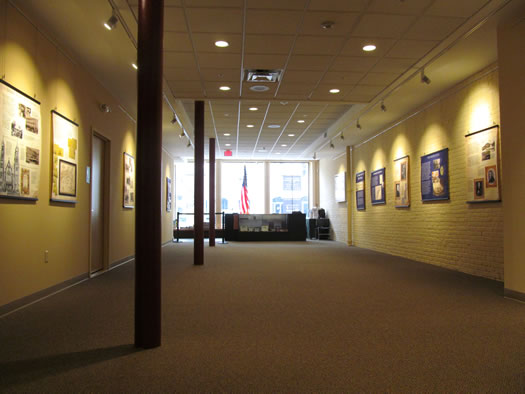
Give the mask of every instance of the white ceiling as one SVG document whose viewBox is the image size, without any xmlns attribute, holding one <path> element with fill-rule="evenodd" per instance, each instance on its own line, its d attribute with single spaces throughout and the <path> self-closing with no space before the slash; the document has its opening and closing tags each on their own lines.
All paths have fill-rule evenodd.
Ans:
<svg viewBox="0 0 525 394">
<path fill-rule="evenodd" d="M 164 82 L 165 98 L 163 126 L 164 147 L 176 157 L 189 157 L 194 154 L 187 137 L 179 138 L 183 126 L 188 137 L 193 140 L 193 108 L 195 100 L 205 100 L 205 136 L 216 138 L 219 158 L 227 148 L 233 150 L 233 158 L 276 159 L 310 159 L 312 154 L 333 156 L 344 150 L 344 146 L 362 142 L 445 90 L 497 61 L 495 28 L 499 17 L 525 1 L 520 0 L 173 0 L 165 0 L 164 41 Z M 11 0 L 15 5 L 77 61 L 84 66 L 116 97 L 127 112 L 136 117 L 136 73 L 130 65 L 136 60 L 137 0 Z M 254 84 L 243 81 L 243 69 L 282 69 L 280 82 L 269 84 L 267 92 L 253 92 L 248 88 Z M 114 31 L 107 31 L 102 24 L 111 14 L 113 6 L 122 20 Z M 433 82 L 429 86 L 420 82 L 421 67 Z M 360 48 L 367 43 L 375 43 L 377 51 L 367 53 Z M 218 40 L 229 41 L 229 48 L 219 48 L 213 44 Z M 334 22 L 331 29 L 322 29 L 321 24 L 326 21 Z M 172 125 L 173 111 L 177 113 L 180 124 Z M 383 99 L 388 111 L 381 112 L 379 107 Z M 331 88 L 341 89 L 339 94 L 328 93 Z M 226 92 L 218 89 L 226 85 L 232 89 Z M 358 118 L 362 128 L 355 127 Z M 331 139 L 336 147 L 329 149 Z"/>
</svg>

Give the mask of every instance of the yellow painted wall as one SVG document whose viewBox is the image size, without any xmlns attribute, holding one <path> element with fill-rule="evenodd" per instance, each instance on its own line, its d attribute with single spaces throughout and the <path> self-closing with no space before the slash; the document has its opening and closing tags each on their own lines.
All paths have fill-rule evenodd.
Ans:
<svg viewBox="0 0 525 394">
<path fill-rule="evenodd" d="M 173 240 L 173 214 L 175 211 L 175 170 L 173 157 L 164 150 L 162 152 L 162 201 L 161 205 L 162 221 L 162 244 Z M 170 213 L 166 210 L 166 200 L 167 188 L 166 177 L 170 177 L 171 181 L 172 204 Z"/>
<path fill-rule="evenodd" d="M 494 71 L 486 75 L 476 75 L 443 95 L 440 101 L 392 129 L 367 143 L 353 149 L 352 176 L 353 184 L 357 172 L 366 171 L 365 183 L 366 211 L 356 211 L 355 198 L 351 205 L 353 220 L 353 240 L 355 245 L 460 271 L 499 280 L 503 280 L 503 208 L 501 203 L 466 204 L 467 196 L 465 145 L 465 135 L 499 123 L 498 73 Z M 450 201 L 422 203 L 420 185 L 420 156 L 449 147 L 449 176 Z M 410 190 L 411 206 L 407 208 L 394 208 L 393 160 L 408 154 L 410 158 Z M 371 206 L 370 189 L 370 172 L 386 166 L 386 205 Z M 351 192 L 355 193 L 354 183 Z"/>
<path fill-rule="evenodd" d="M 505 289 L 525 293 L 525 257 L 522 246 L 525 240 L 525 184 L 524 180 L 525 168 L 525 129 L 524 125 L 525 101 L 525 80 L 524 76 L 525 64 L 525 52 L 523 48 L 525 44 L 525 6 L 513 19 L 503 22 L 498 28 L 498 52 L 500 71 L 500 93 L 502 131 L 504 211 L 505 235 L 504 247 L 505 253 L 505 270 L 504 279 Z"/>
<path fill-rule="evenodd" d="M 117 108 L 118 104 L 110 94 L 79 66 L 70 61 L 12 6 L 2 0 L 0 10 L 0 73 L 8 83 L 41 101 L 42 131 L 41 169 L 38 202 L 0 199 L 0 306 L 67 280 L 87 273 L 89 264 L 90 185 L 86 183 L 86 167 L 90 165 L 92 131 L 94 130 L 109 139 L 111 147 L 109 243 L 109 264 L 134 254 L 134 210 L 122 208 L 123 167 L 121 154 L 125 151 L 135 155 L 135 124 Z M 78 204 L 50 203 L 51 112 L 52 108 L 79 124 Z M 98 108 L 100 103 L 109 104 L 114 110 L 110 113 L 101 113 Z M 44 262 L 44 250 L 49 250 L 49 263 Z"/>
<path fill-rule="evenodd" d="M 328 158 L 319 160 L 319 183 L 320 207 L 325 209 L 327 217 L 330 219 L 330 224 L 332 237 L 331 239 L 345 243 L 348 241 L 347 210 L 347 202 L 335 202 L 335 175 L 343 172 L 347 172 L 347 166 L 346 155 L 344 154 L 335 160 Z"/>
</svg>

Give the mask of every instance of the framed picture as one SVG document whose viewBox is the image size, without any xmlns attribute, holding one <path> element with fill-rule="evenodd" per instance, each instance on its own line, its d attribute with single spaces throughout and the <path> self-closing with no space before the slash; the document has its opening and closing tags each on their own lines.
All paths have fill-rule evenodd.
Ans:
<svg viewBox="0 0 525 394">
<path fill-rule="evenodd" d="M 8 198 L 28 200 L 38 200 L 41 166 L 41 126 L 40 103 L 29 96 L 3 80 L 0 80 L 0 122 L 2 126 L 0 132 L 0 198 Z"/>
<path fill-rule="evenodd" d="M 410 206 L 409 185 L 409 156 L 405 156 L 394 160 L 394 193 L 395 207 L 400 208 L 405 208 Z"/>
<path fill-rule="evenodd" d="M 172 182 L 170 178 L 168 177 L 166 177 L 166 210 L 167 212 L 171 212 L 172 208 Z"/>
<path fill-rule="evenodd" d="M 77 193 L 76 187 L 77 169 L 77 165 L 68 161 L 60 159 L 59 162 L 59 196 L 67 196 L 76 197 Z"/>
<path fill-rule="evenodd" d="M 492 202 L 497 202 L 501 201 L 500 191 L 499 162 L 498 133 L 499 127 L 496 125 L 489 128 L 485 129 L 466 135 L 466 155 L 467 203 Z"/>
<path fill-rule="evenodd" d="M 363 171 L 356 174 L 356 206 L 357 210 L 365 210 L 365 171 Z"/>
<path fill-rule="evenodd" d="M 441 150 L 421 157 L 421 189 L 422 201 L 447 200 L 449 199 L 449 186 L 448 163 L 448 148 L 446 148 Z"/>
<path fill-rule="evenodd" d="M 334 183 L 335 191 L 334 189 L 335 197 L 335 201 L 338 202 L 346 202 L 346 172 L 342 172 L 340 173 L 335 175 L 334 179 Z"/>
<path fill-rule="evenodd" d="M 53 133 L 52 156 L 52 170 L 53 174 L 51 184 L 51 201 L 73 203 L 77 203 L 77 177 L 78 155 L 79 148 L 78 142 L 79 125 L 58 112 L 53 110 L 52 112 L 52 129 Z"/>
<path fill-rule="evenodd" d="M 124 151 L 123 158 L 123 172 L 124 176 L 123 185 L 123 208 L 134 208 L 135 204 L 135 168 L 134 157 Z"/>
<path fill-rule="evenodd" d="M 384 168 L 373 171 L 371 174 L 371 197 L 372 205 L 386 204 L 385 187 L 385 168 Z"/>
</svg>

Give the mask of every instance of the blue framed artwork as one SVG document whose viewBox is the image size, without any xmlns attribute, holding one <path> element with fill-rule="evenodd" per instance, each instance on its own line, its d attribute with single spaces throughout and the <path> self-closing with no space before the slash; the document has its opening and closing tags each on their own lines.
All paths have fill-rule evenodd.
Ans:
<svg viewBox="0 0 525 394">
<path fill-rule="evenodd" d="M 372 205 L 386 204 L 385 191 L 385 167 L 371 172 L 371 197 Z"/>
<path fill-rule="evenodd" d="M 448 151 L 448 147 L 441 150 L 421 157 L 421 189 L 422 201 L 449 200 Z"/>
<path fill-rule="evenodd" d="M 356 174 L 356 204 L 357 210 L 365 210 L 365 171 L 363 171 Z"/>
</svg>

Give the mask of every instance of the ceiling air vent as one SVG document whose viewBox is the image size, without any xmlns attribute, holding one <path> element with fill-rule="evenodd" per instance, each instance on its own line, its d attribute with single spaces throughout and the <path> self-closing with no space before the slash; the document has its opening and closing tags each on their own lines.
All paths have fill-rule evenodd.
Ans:
<svg viewBox="0 0 525 394">
<path fill-rule="evenodd" d="M 252 70 L 245 70 L 245 81 L 248 82 L 267 83 L 271 83 L 278 82 L 280 78 L 282 70 L 273 70 L 257 69 Z"/>
</svg>

